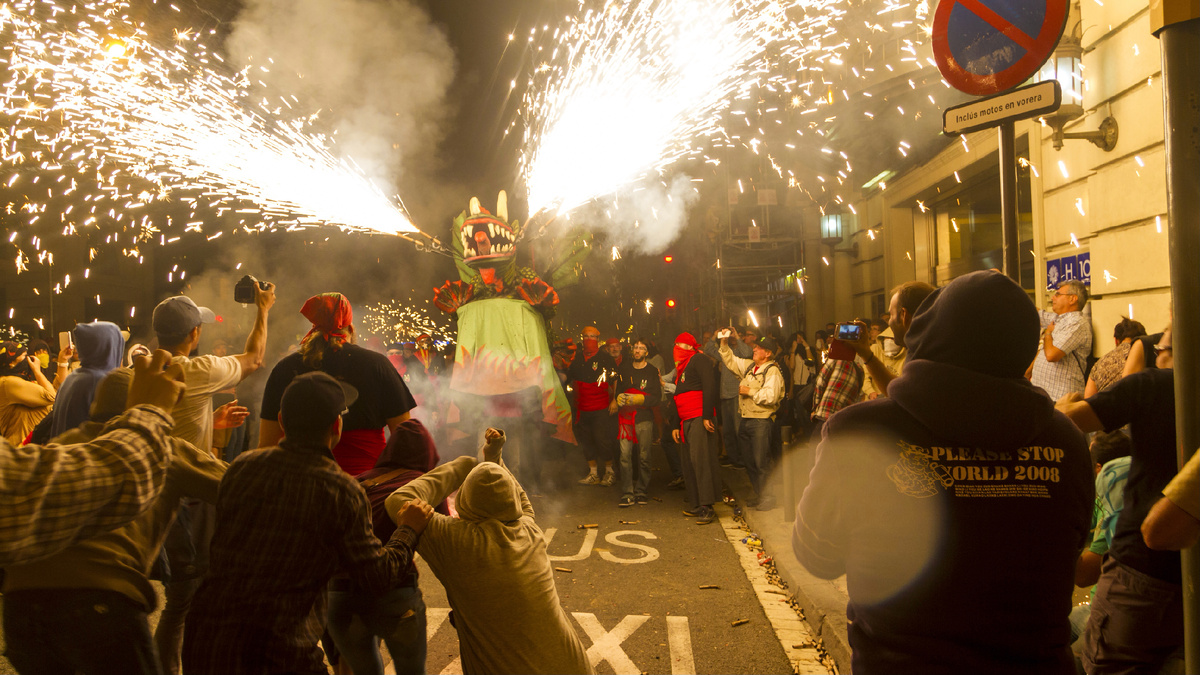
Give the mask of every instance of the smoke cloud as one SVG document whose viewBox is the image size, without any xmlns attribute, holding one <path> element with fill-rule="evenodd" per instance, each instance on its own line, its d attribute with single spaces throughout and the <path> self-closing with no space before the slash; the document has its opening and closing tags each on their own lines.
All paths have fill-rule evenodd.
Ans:
<svg viewBox="0 0 1200 675">
<path fill-rule="evenodd" d="M 689 177 L 685 175 L 677 175 L 667 183 L 657 183 L 647 186 L 640 186 L 623 191 L 610 200 L 577 209 L 567 218 L 559 218 L 564 227 L 582 224 L 594 233 L 606 235 L 606 243 L 617 247 L 624 253 L 656 254 L 662 252 L 678 238 L 688 221 L 688 210 L 699 198 L 699 193 Z"/>
<path fill-rule="evenodd" d="M 302 114 L 317 114 L 319 126 L 336 135 L 339 149 L 385 187 L 398 188 L 407 173 L 428 160 L 442 136 L 446 94 L 454 75 L 454 54 L 447 39 L 423 10 L 405 0 L 248 0 L 226 44 L 227 53 L 238 67 L 250 66 L 249 79 L 262 83 L 269 95 L 295 97 Z"/>
</svg>

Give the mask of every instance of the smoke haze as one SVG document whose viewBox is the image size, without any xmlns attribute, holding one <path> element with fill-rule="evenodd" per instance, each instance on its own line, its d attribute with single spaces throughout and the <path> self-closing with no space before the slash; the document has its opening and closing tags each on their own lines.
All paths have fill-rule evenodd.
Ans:
<svg viewBox="0 0 1200 675">
<path fill-rule="evenodd" d="M 429 160 L 442 136 L 447 91 L 454 76 L 454 54 L 446 38 L 424 11 L 405 0 L 248 0 L 225 46 L 236 67 L 252 66 L 249 79 L 263 83 L 271 95 L 297 97 L 302 114 L 319 113 L 319 126 L 335 133 L 340 151 L 353 159 L 385 188 L 397 189 L 408 174 Z"/>
<path fill-rule="evenodd" d="M 577 209 L 567 218 L 560 218 L 558 222 L 565 226 L 582 224 L 594 233 L 606 235 L 606 244 L 618 247 L 622 253 L 637 253 L 650 255 L 661 253 L 677 239 L 688 222 L 688 211 L 700 196 L 688 175 L 677 175 L 667 184 L 655 183 L 650 186 L 624 190 L 613 198 Z"/>
</svg>

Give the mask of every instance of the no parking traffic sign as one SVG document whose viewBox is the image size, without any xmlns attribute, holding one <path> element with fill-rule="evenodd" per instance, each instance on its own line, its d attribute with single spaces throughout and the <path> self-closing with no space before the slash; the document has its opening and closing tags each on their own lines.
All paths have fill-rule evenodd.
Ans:
<svg viewBox="0 0 1200 675">
<path fill-rule="evenodd" d="M 1068 14 L 1068 0 L 940 0 L 935 13 L 932 38 L 935 60 L 940 71 L 950 85 L 966 93 L 981 96 L 998 93 L 1019 85 L 1035 73 L 1053 51 L 1062 34 Z"/>
</svg>

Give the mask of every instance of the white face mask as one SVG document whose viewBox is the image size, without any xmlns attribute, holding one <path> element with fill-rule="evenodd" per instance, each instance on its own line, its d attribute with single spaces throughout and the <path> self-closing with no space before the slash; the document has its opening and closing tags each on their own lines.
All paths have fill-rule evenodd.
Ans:
<svg viewBox="0 0 1200 675">
<path fill-rule="evenodd" d="M 886 355 L 890 357 L 895 357 L 903 348 L 895 342 L 893 338 L 884 338 L 883 343 L 883 350 Z"/>
</svg>

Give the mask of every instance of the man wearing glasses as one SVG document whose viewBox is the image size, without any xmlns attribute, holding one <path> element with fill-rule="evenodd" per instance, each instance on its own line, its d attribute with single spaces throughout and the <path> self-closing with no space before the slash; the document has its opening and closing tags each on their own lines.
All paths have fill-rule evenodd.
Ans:
<svg viewBox="0 0 1200 675">
<path fill-rule="evenodd" d="M 1083 392 L 1086 382 L 1085 374 L 1087 358 L 1092 351 L 1092 332 L 1090 322 L 1082 311 L 1088 300 L 1088 290 L 1079 280 L 1069 280 L 1060 283 L 1051 298 L 1052 312 L 1043 312 L 1043 321 L 1050 320 L 1043 329 L 1038 352 L 1027 374 L 1033 384 L 1045 390 L 1053 400 L 1057 401 L 1070 392 Z"/>
</svg>

